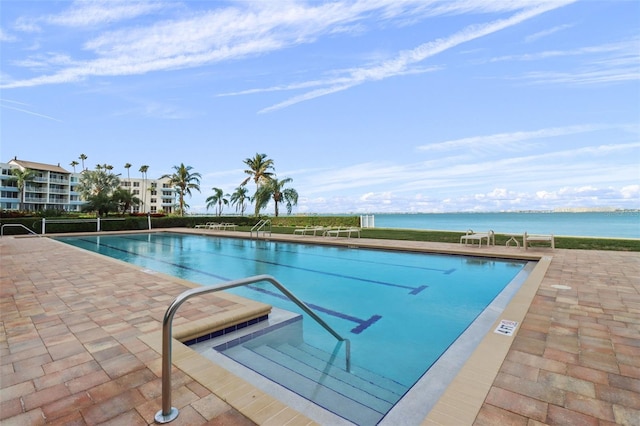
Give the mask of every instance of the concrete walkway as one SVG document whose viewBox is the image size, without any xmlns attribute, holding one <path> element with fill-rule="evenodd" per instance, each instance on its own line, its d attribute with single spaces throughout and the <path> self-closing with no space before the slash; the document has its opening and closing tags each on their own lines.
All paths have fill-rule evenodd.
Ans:
<svg viewBox="0 0 640 426">
<path fill-rule="evenodd" d="M 0 241 L 0 425 L 77 424 L 145 425 L 154 423 L 154 416 L 161 406 L 161 354 L 145 341 L 161 329 L 162 317 L 170 302 L 191 284 L 43 238 L 22 238 L 2 237 Z M 529 251 L 554 257 L 473 424 L 500 425 L 570 424 L 585 425 L 625 424 L 640 425 L 640 255 L 636 253 L 539 249 Z M 196 378 L 175 367 L 173 374 L 173 405 L 180 409 L 180 416 L 171 425 L 192 425 L 311 424 L 310 420 L 248 391 L 263 403 L 248 417 L 235 408 L 241 406 L 229 397 L 226 403 Z M 223 297 L 212 296 L 205 301 L 186 302 L 173 323 L 178 325 L 242 307 Z M 421 247 L 444 251 L 458 249 L 457 245 L 447 244 L 378 241 L 384 245 Z M 515 253 L 517 249 L 489 248 L 492 253 Z M 475 255 L 488 250 L 469 248 Z"/>
</svg>

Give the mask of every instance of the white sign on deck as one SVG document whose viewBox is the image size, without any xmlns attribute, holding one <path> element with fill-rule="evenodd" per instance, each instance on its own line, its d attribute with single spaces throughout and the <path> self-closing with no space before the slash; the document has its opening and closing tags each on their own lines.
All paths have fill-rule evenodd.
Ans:
<svg viewBox="0 0 640 426">
<path fill-rule="evenodd" d="M 495 330 L 494 332 L 500 334 L 508 336 L 514 335 L 513 334 L 517 328 L 518 322 L 514 321 L 506 320 L 503 319 Z"/>
</svg>

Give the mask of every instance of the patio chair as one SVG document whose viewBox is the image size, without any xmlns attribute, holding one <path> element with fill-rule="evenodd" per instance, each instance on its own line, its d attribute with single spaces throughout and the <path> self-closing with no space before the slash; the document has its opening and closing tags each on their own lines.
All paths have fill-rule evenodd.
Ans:
<svg viewBox="0 0 640 426">
<path fill-rule="evenodd" d="M 464 243 L 466 246 L 470 242 L 478 241 L 478 247 L 481 247 L 483 239 L 485 239 L 487 243 L 487 246 L 491 245 L 495 245 L 495 234 L 493 230 L 490 230 L 486 233 L 474 233 L 473 230 L 469 229 L 466 234 L 460 237 L 460 244 Z"/>
<path fill-rule="evenodd" d="M 523 246 L 525 250 L 529 247 L 531 242 L 546 242 L 550 243 L 551 249 L 555 249 L 555 240 L 553 234 L 544 235 L 540 234 L 535 235 L 531 235 L 525 232 L 523 236 Z"/>
</svg>

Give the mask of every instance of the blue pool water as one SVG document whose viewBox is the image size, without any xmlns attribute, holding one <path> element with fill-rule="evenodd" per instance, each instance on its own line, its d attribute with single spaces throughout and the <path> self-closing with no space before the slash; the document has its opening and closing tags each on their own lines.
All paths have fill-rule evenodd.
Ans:
<svg viewBox="0 0 640 426">
<path fill-rule="evenodd" d="M 204 285 L 209 285 L 260 274 L 272 275 L 314 310 L 339 333 L 351 340 L 352 365 L 379 374 L 408 389 L 424 374 L 525 266 L 526 262 L 367 249 L 164 233 L 112 236 L 87 236 L 60 238 L 63 242 L 135 264 L 142 268 L 161 272 Z M 278 290 L 268 283 L 259 283 L 249 287 L 234 289 L 234 293 L 297 313 L 297 306 L 278 295 Z M 311 320 L 304 320 L 304 339 L 309 345 L 331 352 L 336 340 Z"/>
</svg>

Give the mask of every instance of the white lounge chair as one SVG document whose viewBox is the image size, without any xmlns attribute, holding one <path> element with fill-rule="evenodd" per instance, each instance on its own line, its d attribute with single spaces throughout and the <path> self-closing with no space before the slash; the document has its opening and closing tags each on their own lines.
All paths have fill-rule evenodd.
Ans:
<svg viewBox="0 0 640 426">
<path fill-rule="evenodd" d="M 531 242 L 546 242 L 550 243 L 551 248 L 555 250 L 555 240 L 553 234 L 543 235 L 539 234 L 535 235 L 531 235 L 525 232 L 523 236 L 523 246 L 525 250 L 529 247 Z"/>
<path fill-rule="evenodd" d="M 350 238 L 352 234 L 357 235 L 359 239 L 361 230 L 360 228 L 350 227 L 348 228 L 338 228 L 326 230 L 324 233 L 325 236 L 333 236 L 338 237 L 342 235 L 348 237 L 346 238 Z"/>
<path fill-rule="evenodd" d="M 466 246 L 470 242 L 478 241 L 479 247 L 481 247 L 483 239 L 485 239 L 487 243 L 487 246 L 491 245 L 495 245 L 495 234 L 493 230 L 490 230 L 486 233 L 474 233 L 473 230 L 469 229 L 466 234 L 460 237 L 460 244 L 464 243 Z"/>
<path fill-rule="evenodd" d="M 214 223 L 212 222 L 208 222 L 204 224 L 199 224 L 194 227 L 196 228 L 203 229 L 207 229 Z"/>
<path fill-rule="evenodd" d="M 319 233 L 323 233 L 326 229 L 322 226 L 306 226 L 303 228 L 298 228 L 294 229 L 294 234 L 307 235 L 311 235 L 315 236 Z"/>
</svg>

